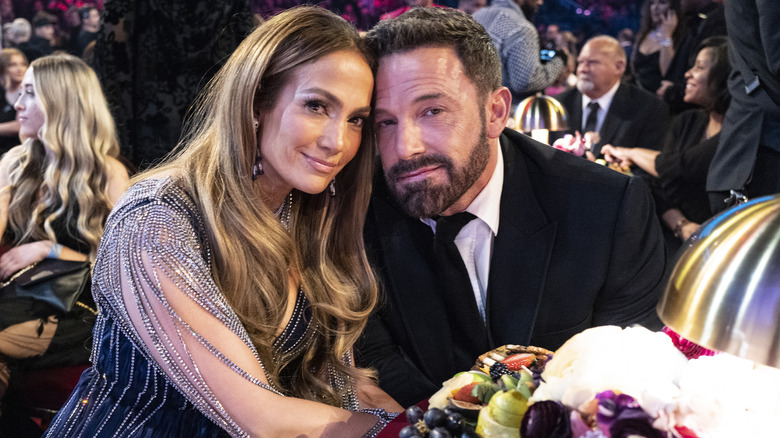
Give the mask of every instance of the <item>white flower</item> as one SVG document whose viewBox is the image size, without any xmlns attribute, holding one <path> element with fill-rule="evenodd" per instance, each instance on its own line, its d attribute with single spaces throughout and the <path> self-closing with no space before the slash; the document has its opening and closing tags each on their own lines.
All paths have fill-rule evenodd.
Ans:
<svg viewBox="0 0 780 438">
<path fill-rule="evenodd" d="M 531 401 L 556 400 L 571 408 L 576 409 L 595 397 L 599 392 L 611 390 L 632 395 L 645 411 L 654 417 L 660 410 L 673 411 L 674 399 L 679 396 L 678 382 L 687 359 L 676 349 L 668 336 L 659 332 L 652 332 L 642 327 L 620 328 L 613 325 L 588 329 L 570 339 L 558 350 L 547 364 L 542 376 L 544 380 L 534 394 Z"/>
</svg>

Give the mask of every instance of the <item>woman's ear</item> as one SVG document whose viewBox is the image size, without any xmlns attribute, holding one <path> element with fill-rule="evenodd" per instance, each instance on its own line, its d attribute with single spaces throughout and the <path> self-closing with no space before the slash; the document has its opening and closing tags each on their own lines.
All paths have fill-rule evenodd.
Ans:
<svg viewBox="0 0 780 438">
<path fill-rule="evenodd" d="M 498 138 L 506 126 L 510 115 L 511 104 L 512 98 L 509 89 L 505 87 L 500 87 L 488 95 L 486 106 L 486 125 L 488 138 Z"/>
</svg>

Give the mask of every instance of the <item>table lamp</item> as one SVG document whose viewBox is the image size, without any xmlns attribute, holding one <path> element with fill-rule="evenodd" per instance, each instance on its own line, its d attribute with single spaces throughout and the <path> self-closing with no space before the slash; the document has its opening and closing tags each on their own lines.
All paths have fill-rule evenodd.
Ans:
<svg viewBox="0 0 780 438">
<path fill-rule="evenodd" d="M 683 337 L 704 347 L 725 352 L 771 367 L 780 368 L 780 194 L 753 200 L 723 212 L 706 222 L 691 238 L 675 267 L 665 292 L 657 307 L 658 313 L 663 322 Z"/>
<path fill-rule="evenodd" d="M 513 118 L 516 122 L 516 126 L 509 126 L 514 129 L 520 131 L 529 135 L 536 140 L 549 145 L 550 136 L 550 132 L 565 131 L 569 130 L 568 114 L 560 102 L 552 97 L 541 94 L 529 97 L 520 102 L 515 109 Z"/>
</svg>

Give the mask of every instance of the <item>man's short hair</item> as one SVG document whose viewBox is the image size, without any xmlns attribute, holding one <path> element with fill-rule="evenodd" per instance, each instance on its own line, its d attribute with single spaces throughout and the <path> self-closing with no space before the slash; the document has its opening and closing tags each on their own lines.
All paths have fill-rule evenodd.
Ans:
<svg viewBox="0 0 780 438">
<path fill-rule="evenodd" d="M 490 37 L 483 27 L 469 15 L 459 10 L 446 8 L 414 8 L 396 18 L 381 21 L 367 33 L 366 40 L 378 59 L 395 54 L 403 53 L 424 47 L 441 47 L 454 49 L 463 67 L 465 74 L 476 87 L 481 98 L 500 87 L 502 83 L 501 72 L 501 62 Z"/>
<path fill-rule="evenodd" d="M 57 23 L 57 19 L 52 15 L 42 11 L 37 13 L 34 18 L 32 22 L 32 27 L 35 29 L 49 25 L 53 25 Z"/>
</svg>

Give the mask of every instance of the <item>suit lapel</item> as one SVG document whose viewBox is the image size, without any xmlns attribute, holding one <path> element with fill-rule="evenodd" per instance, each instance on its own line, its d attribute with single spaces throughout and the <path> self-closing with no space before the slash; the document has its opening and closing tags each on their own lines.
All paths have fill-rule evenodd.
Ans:
<svg viewBox="0 0 780 438">
<path fill-rule="evenodd" d="M 393 292 L 386 294 L 390 307 L 388 311 L 394 313 L 393 318 L 400 321 L 408 335 L 409 344 L 413 350 L 410 354 L 424 360 L 416 361 L 426 376 L 450 375 L 458 370 L 449 370 L 453 362 L 453 352 L 452 337 L 449 328 L 446 302 L 440 291 L 441 287 L 434 274 L 432 243 L 432 230 L 419 220 L 407 217 L 387 204 L 374 208 L 375 219 L 380 229 L 376 231 L 380 235 L 384 264 L 381 269 L 386 270 L 384 287 Z"/>
<path fill-rule="evenodd" d="M 556 224 L 548 221 L 536 199 L 531 182 L 526 155 L 505 135 L 501 139 L 505 163 L 505 172 L 501 203 L 499 230 L 494 242 L 487 300 L 489 335 L 494 346 L 510 343 L 522 343 L 527 345 L 531 338 L 538 308 L 544 287 L 551 253 L 556 233 Z"/>
</svg>

